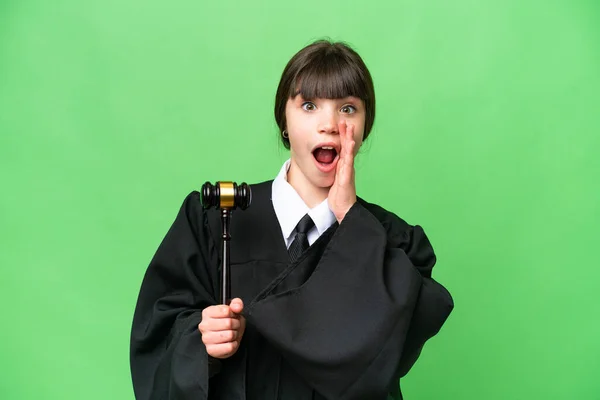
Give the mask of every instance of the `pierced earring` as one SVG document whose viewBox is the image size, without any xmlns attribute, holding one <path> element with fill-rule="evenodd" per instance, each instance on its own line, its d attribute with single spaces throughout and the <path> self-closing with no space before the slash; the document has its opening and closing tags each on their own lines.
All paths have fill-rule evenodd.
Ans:
<svg viewBox="0 0 600 400">
<path fill-rule="evenodd" d="M 283 138 L 287 139 L 289 138 L 289 134 L 288 134 L 287 130 L 283 130 L 282 133 Z"/>
</svg>

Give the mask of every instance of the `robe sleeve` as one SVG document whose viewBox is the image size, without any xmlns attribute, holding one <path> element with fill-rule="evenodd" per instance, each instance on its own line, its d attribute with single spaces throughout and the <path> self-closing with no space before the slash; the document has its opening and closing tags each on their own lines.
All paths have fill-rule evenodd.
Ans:
<svg viewBox="0 0 600 400">
<path fill-rule="evenodd" d="M 209 360 L 197 326 L 200 322 L 202 310 L 207 306 L 216 304 L 215 287 L 215 277 L 210 267 L 218 262 L 205 216 L 200 206 L 199 192 L 193 192 L 185 200 L 175 220 L 152 259 L 144 277 L 134 314 L 130 346 L 130 364 L 135 395 L 137 400 L 164 399 L 188 399 L 201 400 L 208 398 Z"/>
<path fill-rule="evenodd" d="M 298 286 L 284 291 L 277 291 L 277 286 L 290 287 L 287 277 L 298 275 L 290 273 L 296 268 L 312 268 L 303 264 L 302 258 L 277 282 L 265 290 L 246 310 L 248 322 L 253 324 L 281 353 L 292 367 L 317 391 L 329 400 L 346 399 L 386 399 L 389 392 L 397 392 L 398 378 L 410 368 L 425 340 L 439 330 L 452 309 L 452 301 L 447 291 L 431 279 L 431 270 L 435 261 L 434 253 L 421 228 L 410 226 L 397 218 L 386 226 L 358 201 L 349 211 L 333 236 L 311 275 Z"/>
<path fill-rule="evenodd" d="M 432 278 L 432 272 L 436 259 L 429 241 L 420 226 L 415 226 L 407 232 L 406 237 L 403 241 L 406 247 L 406 251 L 410 259 L 421 274 L 423 279 L 419 294 L 404 346 L 399 371 L 399 377 L 405 376 L 418 358 L 426 341 L 437 334 L 448 317 L 454 307 L 453 299 L 445 287 Z"/>
</svg>

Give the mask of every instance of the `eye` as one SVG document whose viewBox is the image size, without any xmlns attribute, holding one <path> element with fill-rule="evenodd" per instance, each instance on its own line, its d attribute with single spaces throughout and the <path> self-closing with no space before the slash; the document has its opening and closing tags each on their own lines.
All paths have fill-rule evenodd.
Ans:
<svg viewBox="0 0 600 400">
<path fill-rule="evenodd" d="M 316 105 L 314 103 L 307 101 L 302 104 L 302 108 L 307 111 L 313 111 L 316 109 Z"/>
<path fill-rule="evenodd" d="M 339 110 L 343 113 L 352 114 L 356 112 L 356 108 L 354 106 L 350 105 L 345 105 Z"/>
</svg>

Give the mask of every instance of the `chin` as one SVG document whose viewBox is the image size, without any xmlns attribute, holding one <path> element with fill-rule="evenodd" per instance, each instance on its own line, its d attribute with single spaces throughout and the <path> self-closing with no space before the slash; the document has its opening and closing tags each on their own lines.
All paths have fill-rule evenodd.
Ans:
<svg viewBox="0 0 600 400">
<path fill-rule="evenodd" d="M 313 183 L 315 186 L 320 188 L 327 189 L 334 185 L 333 184 L 335 180 L 335 176 L 331 176 L 333 177 L 325 177 L 315 180 Z"/>
</svg>

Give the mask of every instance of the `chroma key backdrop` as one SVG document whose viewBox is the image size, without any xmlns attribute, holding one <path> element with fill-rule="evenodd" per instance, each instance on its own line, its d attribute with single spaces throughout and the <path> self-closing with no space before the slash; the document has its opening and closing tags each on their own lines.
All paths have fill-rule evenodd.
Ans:
<svg viewBox="0 0 600 400">
<path fill-rule="evenodd" d="M 289 153 L 280 145 L 273 115 L 275 89 L 286 62 L 298 49 L 319 38 L 347 41 L 362 55 L 374 78 L 378 109 L 373 131 L 355 162 L 358 195 L 424 227 L 439 258 L 433 275 L 451 291 L 456 307 L 439 334 L 427 343 L 419 359 L 401 384 L 406 400 L 599 400 L 600 394 L 600 272 L 598 254 L 600 235 L 600 4 L 596 1 L 439 0 L 294 2 L 268 1 L 4 0 L 0 4 L 0 316 L 0 399 L 80 400 L 133 399 L 128 357 L 130 328 L 137 295 L 147 265 L 187 195 L 207 181 L 226 180 L 253 183 L 274 178 Z"/>
</svg>

